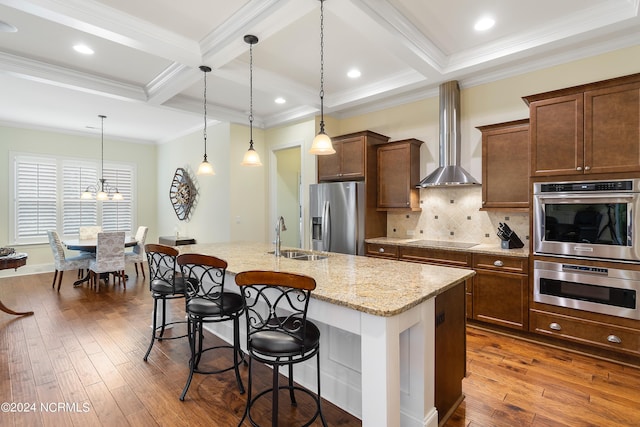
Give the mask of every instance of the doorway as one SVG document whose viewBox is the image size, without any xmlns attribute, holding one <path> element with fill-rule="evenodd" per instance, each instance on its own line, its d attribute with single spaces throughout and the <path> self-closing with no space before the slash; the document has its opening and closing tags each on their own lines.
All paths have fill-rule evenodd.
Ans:
<svg viewBox="0 0 640 427">
<path fill-rule="evenodd" d="M 276 200 L 275 207 L 276 219 L 283 215 L 287 230 L 281 233 L 281 241 L 283 246 L 298 248 L 302 248 L 302 230 L 301 177 L 301 146 L 296 146 L 279 150 L 274 152 L 276 159 Z"/>
</svg>

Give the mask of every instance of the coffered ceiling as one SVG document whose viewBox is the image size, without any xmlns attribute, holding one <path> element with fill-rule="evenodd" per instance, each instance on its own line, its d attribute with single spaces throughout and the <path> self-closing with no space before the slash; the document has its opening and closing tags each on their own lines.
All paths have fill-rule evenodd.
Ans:
<svg viewBox="0 0 640 427">
<path fill-rule="evenodd" d="M 81 133 L 96 133 L 100 114 L 108 115 L 104 130 L 107 137 L 153 143 L 164 142 L 203 128 L 203 74 L 198 67 L 204 64 L 214 69 L 207 77 L 208 118 L 214 120 L 247 124 L 249 107 L 249 46 L 242 40 L 245 34 L 257 35 L 259 43 L 254 46 L 254 126 L 266 128 L 319 114 L 320 57 L 320 0 L 0 0 L 0 20 L 18 31 L 0 31 L 0 124 Z M 344 117 L 436 95 L 439 83 L 455 79 L 469 86 L 637 44 L 640 39 L 639 0 L 544 0 L 530 1 L 492 0 L 327 0 L 324 4 L 325 114 Z M 494 27 L 483 32 L 474 31 L 474 22 L 484 15 L 495 19 Z M 95 52 L 91 55 L 78 54 L 72 46 L 84 43 Z M 354 80 L 346 75 L 354 67 L 362 74 Z M 286 103 L 274 102 L 280 96 Z"/>
</svg>

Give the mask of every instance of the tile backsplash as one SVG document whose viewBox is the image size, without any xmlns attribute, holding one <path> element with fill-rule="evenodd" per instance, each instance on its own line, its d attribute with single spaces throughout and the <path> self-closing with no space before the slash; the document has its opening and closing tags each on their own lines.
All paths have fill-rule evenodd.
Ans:
<svg viewBox="0 0 640 427">
<path fill-rule="evenodd" d="M 387 237 L 408 238 L 431 240 L 445 240 L 461 242 L 469 242 L 481 244 L 500 244 L 500 240 L 497 236 L 496 232 L 500 222 L 507 223 L 527 246 L 529 237 L 529 215 L 524 213 L 480 211 L 482 196 L 482 186 L 462 186 L 458 187 L 444 187 L 420 189 L 421 212 L 397 213 L 387 213 Z"/>
</svg>

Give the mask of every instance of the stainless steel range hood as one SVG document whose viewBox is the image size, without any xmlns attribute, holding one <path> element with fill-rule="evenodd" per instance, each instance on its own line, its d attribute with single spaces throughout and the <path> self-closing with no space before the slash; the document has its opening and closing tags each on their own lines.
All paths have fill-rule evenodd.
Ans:
<svg viewBox="0 0 640 427">
<path fill-rule="evenodd" d="M 416 188 L 456 185 L 476 185 L 480 183 L 460 166 L 460 147 L 461 143 L 460 126 L 460 93 L 458 81 L 451 81 L 440 84 L 439 90 L 439 167 L 420 182 Z"/>
</svg>

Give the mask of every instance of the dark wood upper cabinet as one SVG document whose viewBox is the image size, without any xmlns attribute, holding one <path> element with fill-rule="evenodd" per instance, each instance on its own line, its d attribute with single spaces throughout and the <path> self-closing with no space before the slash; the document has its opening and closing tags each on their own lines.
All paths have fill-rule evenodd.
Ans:
<svg viewBox="0 0 640 427">
<path fill-rule="evenodd" d="M 481 210 L 527 211 L 529 206 L 529 119 L 520 120 L 477 127 L 482 133 L 482 203 Z"/>
<path fill-rule="evenodd" d="M 377 155 L 378 178 L 377 185 L 377 208 L 383 210 L 406 210 L 417 211 L 421 210 L 419 200 L 419 191 L 416 187 L 420 180 L 419 172 L 420 146 L 423 142 L 416 139 L 407 139 L 378 146 Z"/>
<path fill-rule="evenodd" d="M 640 172 L 640 73 L 618 78 L 531 96 L 523 97 L 530 109 L 531 167 L 531 176 L 580 175 L 601 173 Z"/>
<path fill-rule="evenodd" d="M 317 160 L 318 182 L 363 180 L 367 177 L 369 157 L 373 155 L 373 162 L 375 162 L 375 146 L 387 142 L 389 138 L 371 131 L 365 131 L 339 136 L 332 138 L 332 143 L 337 153 L 330 155 L 317 156 Z M 371 147 L 373 147 L 373 153 L 370 155 Z M 376 171 L 372 171 L 374 175 Z"/>
</svg>

